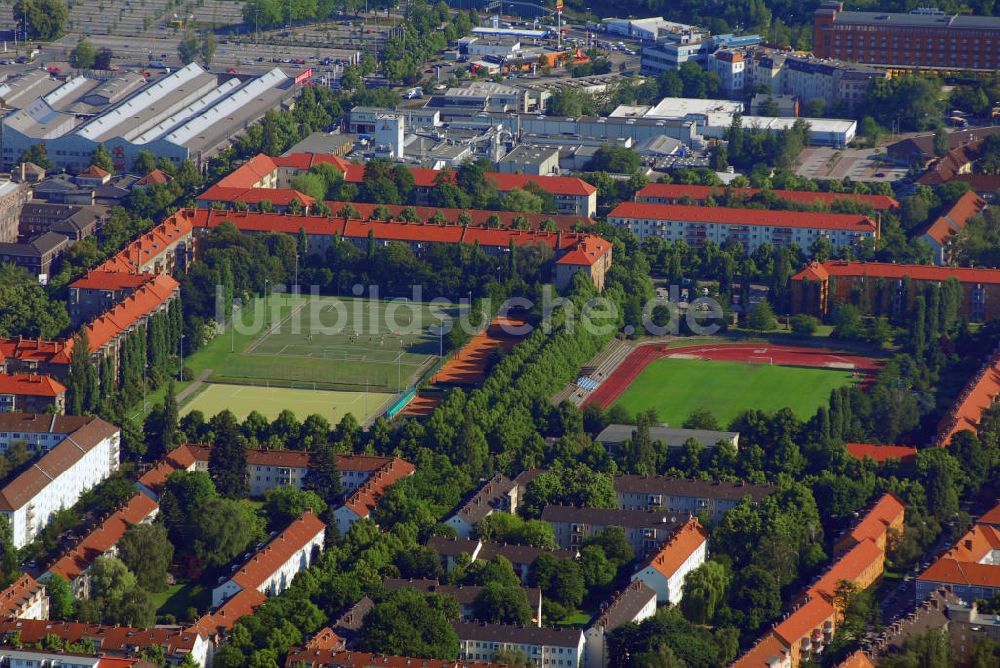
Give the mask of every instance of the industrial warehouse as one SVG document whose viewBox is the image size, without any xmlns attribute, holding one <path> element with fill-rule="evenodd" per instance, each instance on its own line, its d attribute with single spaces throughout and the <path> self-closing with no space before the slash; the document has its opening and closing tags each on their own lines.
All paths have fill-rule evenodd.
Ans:
<svg viewBox="0 0 1000 668">
<path fill-rule="evenodd" d="M 128 170 L 141 150 L 178 162 L 189 158 L 198 162 L 210 157 L 269 110 L 285 106 L 298 90 L 294 79 L 275 68 L 257 77 L 212 73 L 193 63 L 149 83 L 140 75 L 126 74 L 107 80 L 73 76 L 60 83 L 46 73 L 34 72 L 0 86 L 0 98 L 15 111 L 4 118 L 0 142 L 3 169 L 10 169 L 25 150 L 38 143 L 45 148 L 48 159 L 57 167 L 75 173 L 88 167 L 96 147 L 103 144 L 110 152 L 116 171 Z"/>
</svg>

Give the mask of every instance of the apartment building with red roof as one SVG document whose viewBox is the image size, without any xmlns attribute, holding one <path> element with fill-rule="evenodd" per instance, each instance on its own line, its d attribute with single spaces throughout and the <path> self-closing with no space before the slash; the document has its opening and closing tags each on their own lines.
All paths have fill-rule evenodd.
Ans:
<svg viewBox="0 0 1000 668">
<path fill-rule="evenodd" d="M 28 573 L 22 573 L 13 583 L 0 593 L 0 618 L 41 619 L 48 619 L 49 611 L 49 601 L 44 584 L 38 581 Z"/>
<path fill-rule="evenodd" d="M 97 267 L 98 271 L 135 274 L 144 273 L 163 274 L 185 269 L 193 254 L 193 229 L 188 215 L 181 211 L 171 215 L 162 222 L 125 245 L 123 249 Z"/>
<path fill-rule="evenodd" d="M 1000 270 L 941 266 L 829 260 L 822 263 L 812 262 L 792 277 L 792 312 L 809 314 L 822 317 L 828 314 L 836 303 L 853 302 L 856 291 L 865 291 L 867 303 L 884 305 L 886 309 L 912 299 L 914 291 L 905 290 L 908 283 L 916 288 L 929 284 L 940 284 L 953 277 L 961 284 L 962 294 L 960 313 L 975 321 L 986 321 L 1000 315 Z"/>
<path fill-rule="evenodd" d="M 502 664 L 476 661 L 431 659 L 319 648 L 304 647 L 290 649 L 285 662 L 285 668 L 368 668 L 507 668 L 507 664 Z"/>
<path fill-rule="evenodd" d="M 64 380 L 72 349 L 71 342 L 27 338 L 19 337 L 0 340 L 0 370 L 8 374 L 28 373 L 54 376 Z"/>
<path fill-rule="evenodd" d="M 969 191 L 960 196 L 948 209 L 917 233 L 918 238 L 932 249 L 934 263 L 938 265 L 946 265 L 951 262 L 953 254 L 953 247 L 957 236 L 974 216 L 982 212 L 987 206 L 987 202 L 974 192 Z"/>
<path fill-rule="evenodd" d="M 138 274 L 94 269 L 69 285 L 68 306 L 72 322 L 76 325 L 86 322 L 111 309 L 125 298 L 155 279 L 155 274 L 143 273 Z"/>
<path fill-rule="evenodd" d="M 657 593 L 657 602 L 672 605 L 679 603 L 682 597 L 682 589 L 686 575 L 704 563 L 707 557 L 707 547 L 708 531 L 692 516 L 666 540 L 660 549 L 648 558 L 631 577 L 632 582 L 643 582 Z"/>
<path fill-rule="evenodd" d="M 70 583 L 77 598 L 89 598 L 90 584 L 88 574 L 90 567 L 99 556 L 116 556 L 118 542 L 125 534 L 131 526 L 152 521 L 159 512 L 158 504 L 146 494 L 136 493 L 120 508 L 109 515 L 75 545 L 66 551 L 51 564 L 43 577 L 58 575 Z"/>
<path fill-rule="evenodd" d="M 262 233 L 281 232 L 294 235 L 304 233 L 308 252 L 323 255 L 332 244 L 347 240 L 365 252 L 372 243 L 383 246 L 393 243 L 406 243 L 418 256 L 433 244 L 458 244 L 477 245 L 485 253 L 499 257 L 508 252 L 510 247 L 547 246 L 555 253 L 555 280 L 558 287 L 567 286 L 575 273 L 583 271 L 602 290 L 612 263 L 613 248 L 611 243 L 598 236 L 585 233 L 529 230 L 495 229 L 480 227 L 356 219 L 351 218 L 198 209 L 190 213 L 195 227 L 205 232 L 227 222 L 246 233 Z"/>
<path fill-rule="evenodd" d="M 731 664 L 731 668 L 791 668 L 791 654 L 788 647 L 772 633 L 767 633 L 749 650 L 738 658 L 735 662 Z"/>
<path fill-rule="evenodd" d="M 463 225 L 467 217 L 469 225 L 475 227 L 492 227 L 499 219 L 501 228 L 514 228 L 519 222 L 522 227 L 525 223 L 533 230 L 547 229 L 551 231 L 573 232 L 594 224 L 594 220 L 588 216 L 474 209 L 443 208 L 427 206 L 387 205 L 355 202 L 327 201 L 327 205 L 335 214 L 348 205 L 355 209 L 359 218 L 363 220 L 377 220 L 376 211 L 382 206 L 388 213 L 388 220 L 403 220 L 404 212 L 409 209 L 417 221 L 427 222 L 437 217 L 442 218 L 446 224 Z"/>
<path fill-rule="evenodd" d="M 836 556 L 842 555 L 856 545 L 870 539 L 882 551 L 891 552 L 903 534 L 905 522 L 905 505 L 894 493 L 888 492 L 881 496 L 863 514 L 858 522 L 835 542 L 833 553 Z"/>
<path fill-rule="evenodd" d="M 380 467 L 356 489 L 346 497 L 343 505 L 335 510 L 334 515 L 338 531 L 342 536 L 348 532 L 353 523 L 361 519 L 368 518 L 375 509 L 379 500 L 390 486 L 414 473 L 415 469 L 414 465 L 400 458 L 393 457 L 390 461 Z"/>
<path fill-rule="evenodd" d="M 168 661 L 173 664 L 179 663 L 186 655 L 190 655 L 197 665 L 204 668 L 210 661 L 211 643 L 205 634 L 190 631 L 164 628 L 146 629 L 124 626 L 98 625 L 72 622 L 19 619 L 0 619 L 0 644 L 10 647 L 14 645 L 15 637 L 21 646 L 29 646 L 43 641 L 48 636 L 55 636 L 65 643 L 93 642 L 99 656 L 114 658 L 125 658 L 138 657 L 141 652 L 155 646 L 162 647 Z"/>
<path fill-rule="evenodd" d="M 864 240 L 876 241 L 879 237 L 879 228 L 876 222 L 864 215 L 788 211 L 629 202 L 623 202 L 608 214 L 608 221 L 631 232 L 641 241 L 654 236 L 670 241 L 684 241 L 693 248 L 698 248 L 708 240 L 721 245 L 728 241 L 739 243 L 749 254 L 765 243 L 775 247 L 796 244 L 807 252 L 818 239 L 827 239 L 836 247 L 852 247 Z"/>
<path fill-rule="evenodd" d="M 27 441 L 29 453 L 42 455 L 33 464 L 8 481 L 0 490 L 0 510 L 11 524 L 13 546 L 20 548 L 29 543 L 57 511 L 72 506 L 84 492 L 95 487 L 119 467 L 120 435 L 118 428 L 96 417 L 66 417 L 50 415 L 15 413 L 0 413 L 0 436 L 3 440 L 2 448 L 6 449 L 14 441 Z"/>
<path fill-rule="evenodd" d="M 0 412 L 56 413 L 60 414 L 64 412 L 66 387 L 51 377 L 33 374 L 0 374 Z"/>
<path fill-rule="evenodd" d="M 272 157 L 260 154 L 252 158 L 197 198 L 198 206 L 206 209 L 218 204 L 228 207 L 245 200 L 251 190 L 258 189 L 267 193 L 261 197 L 271 200 L 288 195 L 275 192 L 291 190 L 293 179 L 319 163 L 331 164 L 342 173 L 347 183 L 363 183 L 367 166 L 347 162 L 337 156 L 305 153 L 279 157 Z M 541 176 L 488 172 L 485 179 L 501 193 L 524 188 L 530 184 L 552 195 L 561 214 L 591 217 L 596 213 L 597 188 L 579 178 L 563 176 Z M 414 179 L 414 195 L 418 204 L 428 204 L 430 192 L 451 173 L 431 169 L 411 168 Z"/>
<path fill-rule="evenodd" d="M 916 579 L 916 595 L 918 602 L 941 587 L 948 587 L 958 596 L 967 602 L 980 599 L 991 600 L 1000 590 L 1000 528 L 989 524 L 976 524 L 947 552 L 933 563 Z"/>
<path fill-rule="evenodd" d="M 857 650 L 844 659 L 844 660 L 837 664 L 836 668 L 875 668 L 875 665 L 869 657 L 861 650 Z"/>
<path fill-rule="evenodd" d="M 754 188 L 729 188 L 718 186 L 711 186 L 676 184 L 650 183 L 635 193 L 634 202 L 661 204 L 678 204 L 693 203 L 704 205 L 710 199 L 720 200 L 728 195 L 743 200 L 749 200 L 764 191 Z M 776 189 L 767 192 L 774 198 L 799 205 L 829 207 L 836 202 L 852 202 L 868 206 L 877 211 L 882 212 L 898 209 L 901 205 L 895 198 L 887 196 L 849 193 L 786 190 Z"/>
<path fill-rule="evenodd" d="M 239 567 L 228 580 L 215 587 L 212 592 L 212 606 L 219 607 L 242 592 L 255 591 L 266 596 L 277 596 L 288 588 L 297 573 L 308 568 L 323 549 L 326 526 L 313 512 L 307 510 Z"/>
<path fill-rule="evenodd" d="M 980 368 L 976 374 L 966 384 L 959 393 L 955 402 L 940 420 L 935 445 L 946 448 L 960 431 L 970 431 L 978 435 L 983 413 L 996 401 L 1000 393 L 1000 352 L 995 352 Z"/>
</svg>

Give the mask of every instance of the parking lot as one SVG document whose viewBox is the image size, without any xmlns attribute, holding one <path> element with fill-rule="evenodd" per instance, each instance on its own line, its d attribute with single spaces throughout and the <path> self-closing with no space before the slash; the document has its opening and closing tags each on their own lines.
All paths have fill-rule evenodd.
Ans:
<svg viewBox="0 0 1000 668">
<path fill-rule="evenodd" d="M 796 171 L 798 175 L 815 179 L 826 180 L 849 178 L 854 181 L 873 182 L 892 182 L 906 177 L 906 168 L 884 161 L 884 149 L 839 149 L 824 147 L 809 147 L 804 149 L 800 155 L 800 165 Z"/>
</svg>

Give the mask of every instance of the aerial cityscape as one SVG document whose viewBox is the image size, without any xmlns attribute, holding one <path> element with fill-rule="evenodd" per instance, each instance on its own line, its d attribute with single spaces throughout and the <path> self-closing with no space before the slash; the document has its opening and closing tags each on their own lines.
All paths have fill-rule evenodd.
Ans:
<svg viewBox="0 0 1000 668">
<path fill-rule="evenodd" d="M 993 0 L 621 0 L 0 0 L 0 668 L 1000 668 L 1000 3 Z"/>
</svg>

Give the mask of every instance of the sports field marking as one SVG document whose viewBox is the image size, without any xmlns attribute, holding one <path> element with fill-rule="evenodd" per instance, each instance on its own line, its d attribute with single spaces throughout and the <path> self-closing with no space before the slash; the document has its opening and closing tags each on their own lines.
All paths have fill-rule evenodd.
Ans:
<svg viewBox="0 0 1000 668">
<path fill-rule="evenodd" d="M 274 332 L 279 331 L 284 323 L 290 320 L 296 313 L 304 308 L 308 303 L 308 299 L 293 308 L 289 314 L 267 329 L 244 350 L 245 353 L 253 353 L 260 344 Z"/>
<path fill-rule="evenodd" d="M 745 362 L 663 358 L 651 361 L 613 404 L 623 407 L 630 415 L 653 408 L 661 421 L 678 427 L 697 409 L 708 409 L 723 427 L 744 410 L 759 409 L 769 413 L 788 406 L 803 420 L 812 417 L 818 407 L 827 403 L 832 390 L 856 381 L 855 372 L 822 368 L 793 367 L 774 364 L 749 364 Z"/>
</svg>

